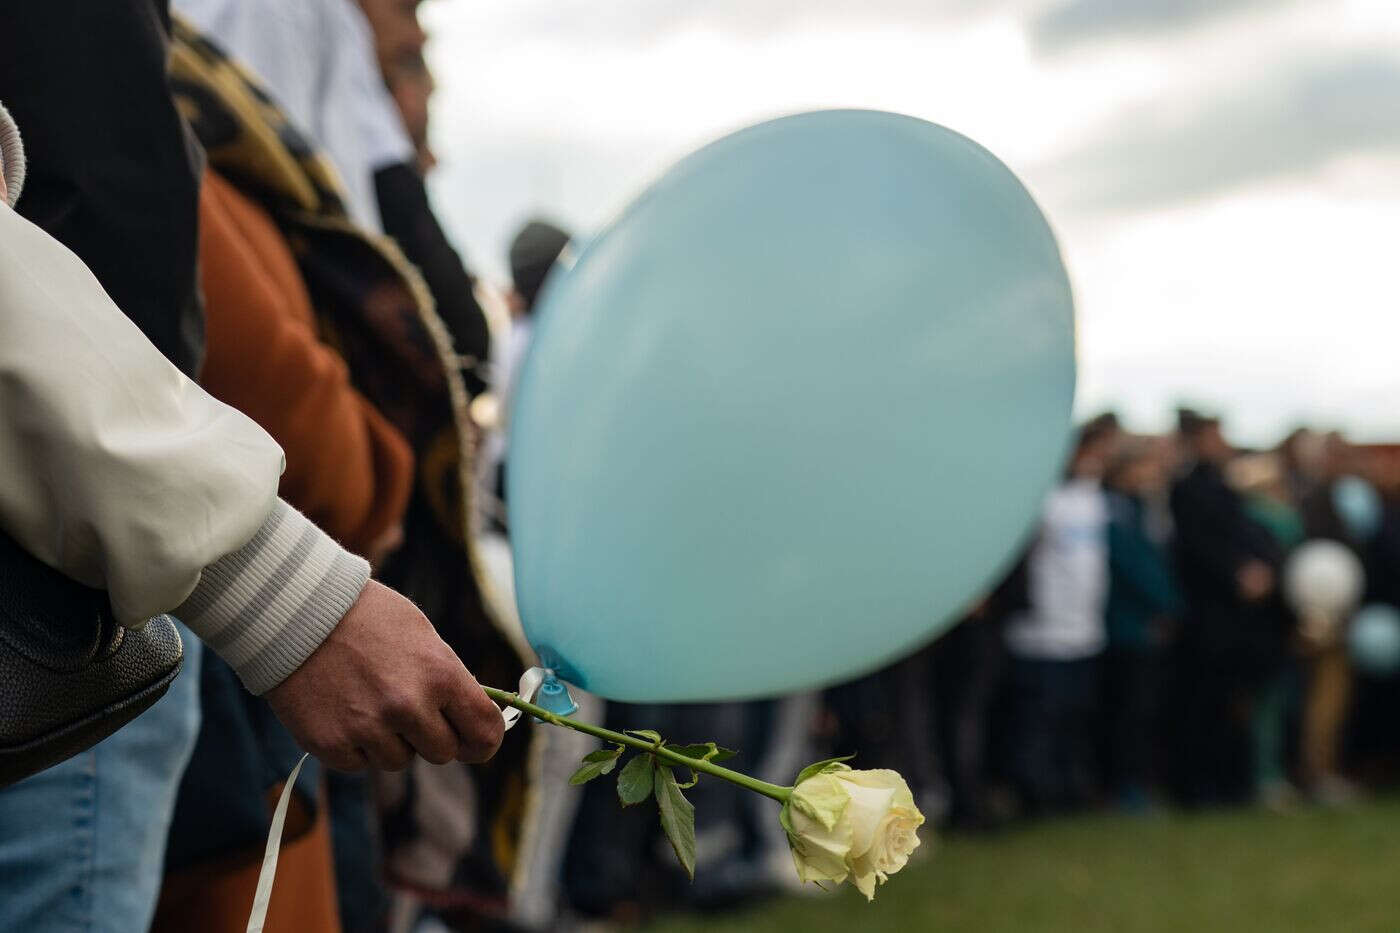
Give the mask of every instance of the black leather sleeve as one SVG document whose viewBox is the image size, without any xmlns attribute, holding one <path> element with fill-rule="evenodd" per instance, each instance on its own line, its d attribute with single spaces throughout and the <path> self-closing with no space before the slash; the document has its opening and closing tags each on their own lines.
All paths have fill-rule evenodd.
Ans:
<svg viewBox="0 0 1400 933">
<path fill-rule="evenodd" d="M 375 175 L 376 193 L 385 232 L 396 241 L 406 257 L 420 269 L 437 306 L 437 311 L 451 333 L 457 353 L 484 363 L 489 357 L 489 333 L 485 317 L 473 294 L 473 280 L 439 224 L 430 206 L 422 176 L 408 163 L 381 168 Z M 475 395 L 486 387 L 469 368 L 464 374 L 470 391 Z"/>
</svg>

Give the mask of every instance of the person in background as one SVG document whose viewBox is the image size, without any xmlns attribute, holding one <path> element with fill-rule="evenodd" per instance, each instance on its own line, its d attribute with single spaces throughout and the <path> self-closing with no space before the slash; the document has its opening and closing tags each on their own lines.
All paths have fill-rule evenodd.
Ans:
<svg viewBox="0 0 1400 933">
<path fill-rule="evenodd" d="M 507 377 L 512 380 L 517 373 L 529 343 L 536 304 L 544 284 L 557 263 L 570 261 L 566 253 L 573 237 L 565 230 L 548 219 L 534 218 L 525 223 L 511 240 L 508 259 L 512 277 L 512 288 L 508 300 L 514 326 L 505 359 Z"/>
<path fill-rule="evenodd" d="M 1298 645 L 1303 658 L 1303 695 L 1300 744 L 1303 781 L 1316 802 L 1336 807 L 1356 802 L 1360 789 L 1341 773 L 1343 734 L 1351 707 L 1354 678 L 1343 635 L 1346 620 L 1313 620 L 1301 612 Z M 1303 525 L 1308 538 L 1335 541 L 1353 551 L 1371 576 L 1376 574 L 1373 559 L 1373 542 L 1384 516 L 1376 514 L 1376 527 L 1362 529 L 1339 508 L 1338 490 L 1345 478 L 1357 483 L 1357 458 L 1354 450 L 1341 433 L 1332 431 L 1322 437 L 1322 449 L 1314 488 L 1300 504 Z"/>
<path fill-rule="evenodd" d="M 387 234 L 418 271 L 432 300 L 434 316 L 445 327 L 468 402 L 486 393 L 491 342 L 475 281 L 444 232 L 429 201 L 424 175 L 434 162 L 427 151 L 428 99 L 433 87 L 423 56 L 426 35 L 416 20 L 417 3 L 394 0 L 356 4 L 351 0 L 317 0 L 292 11 L 274 0 L 179 0 L 180 7 L 220 30 L 217 36 L 266 83 L 269 95 L 287 108 L 290 122 L 322 144 L 345 184 L 341 194 L 358 226 Z M 449 840 L 424 828 L 454 826 L 471 778 L 459 769 L 418 762 L 407 775 L 381 780 L 387 799 L 413 801 L 414 812 L 390 818 L 395 831 L 376 830 L 367 788 L 355 777 L 329 776 L 342 915 L 349 931 L 372 922 L 384 901 L 401 896 L 383 888 L 379 852 L 382 841 L 390 873 L 401 877 L 407 887 L 443 888 L 456 873 L 454 866 L 472 843 L 458 832 Z M 406 551 L 385 567 L 385 574 L 424 576 L 451 551 L 427 545 L 425 536 L 409 533 Z M 426 836 L 440 840 L 442 858 L 430 872 L 414 851 Z M 482 628 L 488 628 L 485 589 L 466 597 L 466 610 Z M 292 47 L 300 47 L 309 67 L 287 67 L 277 60 Z M 442 470 L 442 457 L 425 448 L 421 465 Z M 364 143 L 340 138 L 343 127 L 359 127 Z M 375 210 L 355 209 L 367 186 Z M 531 742 L 523 736 L 509 739 L 511 749 Z M 468 535 L 476 533 L 476 510 L 468 518 Z M 469 425 L 473 449 L 481 444 L 474 425 Z M 464 873 L 491 877 L 496 868 Z M 424 587 L 445 588 L 429 579 Z M 366 369 L 354 366 L 362 380 Z"/>
<path fill-rule="evenodd" d="M 1040 530 L 1025 561 L 1027 607 L 1009 618 L 1004 635 L 1010 658 L 1013 747 L 1012 775 L 1030 810 L 1043 812 L 1076 808 L 1088 802 L 1093 791 L 1093 728 L 1099 682 L 1098 659 L 1106 644 L 1104 613 L 1108 592 L 1108 507 L 1100 482 L 1120 435 L 1116 418 L 1108 414 L 1090 421 L 1080 430 L 1064 481 L 1049 495 L 1043 509 Z"/>
<path fill-rule="evenodd" d="M 1367 451 L 1362 475 L 1373 484 L 1381 503 L 1380 520 L 1366 551 L 1366 605 L 1379 604 L 1400 608 L 1400 455 L 1400 448 L 1386 444 L 1387 448 L 1372 448 Z M 1347 750 L 1360 764 L 1375 768 L 1378 763 L 1393 766 L 1400 752 L 1395 741 L 1394 723 L 1400 719 L 1400 678 L 1362 671 L 1357 679 L 1354 702 L 1347 729 Z"/>
<path fill-rule="evenodd" d="M 1368 543 L 1375 529 L 1359 527 L 1357 522 L 1340 507 L 1338 488 L 1345 480 L 1359 481 L 1358 458 L 1353 447 L 1340 432 L 1330 432 L 1320 437 L 1320 452 L 1314 466 L 1313 481 L 1306 494 L 1297 499 L 1307 537 L 1331 540 L 1345 545 L 1362 558 L 1366 557 Z"/>
<path fill-rule="evenodd" d="M 429 102 L 435 86 L 424 55 L 428 37 L 418 20 L 419 0 L 361 0 L 359 5 L 370 27 L 379 71 L 398 114 L 399 124 L 415 155 L 413 159 L 383 165 L 374 170 L 373 180 L 384 231 L 396 241 L 408 259 L 420 269 L 462 361 L 464 379 L 471 394 L 476 397 L 487 389 L 486 363 L 490 360 L 490 338 L 486 317 L 477 296 L 477 283 L 446 236 L 430 203 L 424 180 L 437 162 L 430 145 Z M 382 106 L 378 118 L 385 119 Z"/>
<path fill-rule="evenodd" d="M 949 795 L 946 825 L 951 829 L 981 830 L 995 826 L 996 820 L 988 781 L 992 709 L 1005 673 L 1006 662 L 1002 628 L 1009 610 L 999 600 L 1000 588 L 931 645 L 933 700 L 939 760 L 944 763 Z"/>
<path fill-rule="evenodd" d="M 375 53 L 384 82 L 398 109 L 405 129 L 414 147 L 418 171 L 426 176 L 436 164 L 429 137 L 429 101 L 435 89 L 435 83 L 426 62 L 424 51 L 429 38 L 417 16 L 422 0 L 358 0 L 373 33 Z"/>
<path fill-rule="evenodd" d="M 947 810 L 947 795 L 936 760 L 936 739 L 931 646 L 924 646 L 896 662 L 860 678 L 825 690 L 825 703 L 833 721 L 834 733 L 829 739 L 834 754 L 859 749 L 861 761 L 868 767 L 895 769 L 905 776 L 922 811 L 937 817 Z"/>
<path fill-rule="evenodd" d="M 282 445 L 287 461 L 280 488 L 284 497 L 350 550 L 378 565 L 402 539 L 402 520 L 412 486 L 413 456 L 403 436 L 351 385 L 343 359 L 319 339 L 310 298 L 289 245 L 265 209 L 215 171 L 207 171 L 201 197 L 200 271 L 207 316 L 207 352 L 201 382 L 211 394 L 253 418 Z M 207 720 L 181 788 L 172 828 L 167 877 L 153 930 L 241 931 L 256 885 L 270 814 L 266 801 L 274 799 L 298 754 L 290 738 L 220 662 L 207 658 L 202 680 Z M 268 919 L 274 927 L 310 932 L 340 930 L 325 794 L 314 767 L 299 785 L 292 832 L 287 833 Z"/>
<path fill-rule="evenodd" d="M 254 74 L 293 125 L 327 156 L 338 174 L 348 218 L 360 229 L 391 235 L 407 258 L 418 266 L 436 303 L 435 310 L 451 334 L 469 392 L 482 391 L 486 380 L 478 370 L 489 357 L 489 334 L 469 276 L 442 231 L 428 203 L 417 152 L 385 82 L 387 73 L 382 73 L 377 52 L 383 44 L 355 0 L 304 0 L 290 4 L 277 0 L 174 0 L 174 9 Z M 393 61 L 416 49 L 420 57 L 424 37 L 413 14 L 416 4 L 366 4 L 386 31 Z M 414 20 L 407 30 L 394 27 L 406 17 Z"/>
<path fill-rule="evenodd" d="M 1185 804 L 1201 806 L 1249 799 L 1252 792 L 1248 731 L 1255 695 L 1264 674 L 1277 668 L 1279 651 L 1277 574 L 1282 556 L 1274 538 L 1246 513 L 1242 497 L 1225 481 L 1224 468 L 1236 454 L 1222 434 L 1219 420 L 1185 408 L 1178 412 L 1179 439 L 1184 449 L 1186 472 L 1173 487 L 1170 500 L 1175 527 L 1175 560 L 1187 605 L 1177 659 L 1177 748 L 1172 755 L 1179 795 Z"/>
<path fill-rule="evenodd" d="M 467 389 L 474 395 L 485 389 L 484 363 L 489 359 L 489 332 L 470 275 L 444 233 L 429 203 L 423 179 L 426 168 L 403 113 L 413 116 L 413 131 L 424 145 L 427 137 L 427 96 L 433 88 L 421 53 L 427 37 L 416 21 L 416 4 L 395 0 L 366 0 L 362 7 L 353 0 L 307 0 L 290 5 L 277 0 L 174 0 L 175 10 L 252 72 L 295 125 L 328 157 L 339 175 L 349 218 L 363 230 L 387 233 L 420 271 L 460 356 Z"/>
<path fill-rule="evenodd" d="M 557 262 L 566 260 L 571 236 L 564 229 L 547 220 L 533 219 L 524 224 L 511 241 L 508 256 L 512 277 L 512 287 L 507 297 L 510 314 L 510 331 L 498 347 L 493 367 L 493 388 L 501 412 L 500 429 L 487 438 L 484 453 L 492 481 L 491 527 L 498 533 L 508 535 L 508 526 L 505 453 L 508 441 L 510 403 L 514 387 L 531 340 L 535 305 L 546 278 Z"/>
<path fill-rule="evenodd" d="M 1253 790 L 1256 801 L 1270 810 L 1285 811 L 1296 805 L 1300 797 L 1288 776 L 1286 756 L 1286 729 L 1296 690 L 1296 670 L 1284 647 L 1292 641 L 1290 634 L 1297 626 L 1281 600 L 1271 600 L 1267 606 L 1277 617 L 1277 663 L 1272 670 L 1263 670 L 1254 702 L 1250 727 L 1253 755 Z M 1228 466 L 1227 479 L 1244 497 L 1245 513 L 1272 536 L 1281 556 L 1285 557 L 1306 538 L 1301 516 L 1291 497 L 1287 471 L 1282 457 L 1265 453 L 1238 457 Z"/>
<path fill-rule="evenodd" d="M 1326 467 L 1326 437 L 1318 432 L 1305 427 L 1299 427 L 1289 433 L 1279 445 L 1278 451 L 1289 501 L 1298 505 L 1308 500 L 1323 481 Z"/>
<path fill-rule="evenodd" d="M 546 219 L 536 218 L 524 224 L 510 242 L 508 258 L 512 279 L 512 289 L 507 298 L 512 318 L 511 332 L 503 357 L 503 368 L 500 379 L 506 399 L 518 375 L 531 339 L 535 309 L 544 283 L 558 263 L 571 261 L 568 252 L 572 236 L 561 227 Z"/>
<path fill-rule="evenodd" d="M 1108 748 L 1108 777 L 1116 803 L 1127 811 L 1140 811 L 1148 808 L 1155 775 L 1153 756 L 1159 745 L 1159 726 L 1167 651 L 1174 638 L 1182 604 L 1179 589 L 1162 542 L 1152 538 L 1147 520 L 1151 501 L 1165 494 L 1166 474 L 1161 449 L 1148 438 L 1129 438 L 1120 446 L 1105 475 L 1108 504 L 1109 593 L 1105 614 L 1108 644 L 1104 665 Z"/>
<path fill-rule="evenodd" d="M 309 295 L 318 334 L 346 362 L 352 384 L 408 443 L 416 464 L 399 547 L 385 557 L 376 574 L 414 599 L 454 651 L 473 660 L 474 669 L 489 683 L 511 683 L 518 677 L 525 658 L 484 607 L 468 523 L 475 429 L 468 419 L 461 360 L 420 276 L 392 241 L 360 226 L 347 213 L 341 174 L 278 106 L 276 96 L 183 20 L 176 20 L 170 81 L 208 152 L 210 164 L 246 194 L 252 193 L 288 243 Z M 430 797 L 438 802 L 432 820 L 435 841 L 450 827 L 453 841 L 442 879 L 469 878 L 484 903 L 504 902 L 517 842 L 534 803 L 529 795 L 521 799 L 532 736 L 530 730 L 515 730 L 486 768 L 415 762 L 412 775 L 376 775 L 376 791 L 386 787 L 395 819 L 377 822 L 369 785 L 350 776 L 328 775 L 329 805 L 343 922 L 374 925 L 381 911 L 384 870 L 428 863 L 421 847 L 391 863 L 377 858 L 407 851 L 400 830 L 420 826 L 421 804 Z M 302 43 L 302 54 L 331 56 L 321 74 L 339 75 L 351 48 L 327 49 L 315 36 Z M 424 768 L 452 776 L 443 793 L 428 794 L 417 777 Z M 368 42 L 361 49 L 372 88 L 385 95 Z M 316 21 L 310 6 L 284 20 L 272 16 L 266 21 L 296 27 Z M 313 4 L 317 11 L 362 18 L 357 7 Z M 318 87 L 315 99 L 334 102 L 344 95 Z M 457 874 L 457 863 L 469 857 L 472 865 Z M 389 103 L 386 120 L 398 121 Z M 289 69 L 294 78 L 308 69 Z"/>
<path fill-rule="evenodd" d="M 509 553 L 505 455 L 509 434 L 511 401 L 532 333 L 531 323 L 542 284 L 557 264 L 569 262 L 570 233 L 547 221 L 531 221 L 512 241 L 507 258 L 512 275 L 512 286 L 506 297 L 510 330 L 497 343 L 492 382 L 499 413 L 497 428 L 486 441 L 482 477 L 489 482 L 489 493 L 481 498 L 490 510 L 482 548 L 484 554 L 492 541 L 498 554 Z M 527 847 L 522 848 L 521 865 L 512 890 L 512 917 L 519 925 L 532 930 L 555 929 L 567 898 L 564 863 L 585 798 L 583 789 L 569 788 L 553 795 L 542 805 Z M 579 744 L 577 736 L 555 730 L 541 737 L 539 749 L 540 780 L 563 788 L 580 757 L 591 749 L 590 743 Z M 592 721 L 603 721 L 610 715 L 604 700 L 577 689 L 572 692 L 580 715 Z M 503 590 L 509 590 L 511 607 L 514 613 L 513 568 L 508 559 L 496 561 Z"/>
<path fill-rule="evenodd" d="M 353 0 L 300 0 L 294 4 L 273 0 L 172 0 L 172 9 L 258 77 L 291 123 L 307 134 L 314 145 L 327 154 L 343 185 L 346 213 L 358 227 L 376 232 L 383 230 L 374 183 L 374 174 L 383 167 L 415 161 L 416 154 L 399 121 L 382 118 L 396 111 L 376 66 L 370 27 Z"/>
<path fill-rule="evenodd" d="M 1388 457 L 1373 457 L 1369 475 L 1381 499 L 1381 521 L 1369 548 L 1368 599 L 1400 607 L 1400 456 L 1392 455 Z"/>
</svg>

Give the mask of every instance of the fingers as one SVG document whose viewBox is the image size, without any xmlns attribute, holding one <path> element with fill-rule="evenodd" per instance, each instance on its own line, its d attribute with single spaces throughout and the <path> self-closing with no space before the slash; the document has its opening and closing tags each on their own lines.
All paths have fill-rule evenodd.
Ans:
<svg viewBox="0 0 1400 933">
<path fill-rule="evenodd" d="M 504 737 L 504 722 L 500 710 L 480 688 L 475 680 L 463 666 L 458 675 L 452 679 L 442 711 L 455 731 L 458 742 L 455 756 L 458 760 L 469 763 L 484 762 L 494 755 Z"/>
<path fill-rule="evenodd" d="M 432 764 L 444 764 L 453 760 L 457 754 L 459 743 L 457 734 L 440 709 L 430 707 L 425 713 L 400 724 L 399 733 L 416 752 Z"/>
<path fill-rule="evenodd" d="M 489 759 L 500 745 L 504 729 L 500 712 L 417 607 L 395 592 L 371 581 L 339 624 L 301 666 L 266 695 L 275 712 L 301 744 L 333 769 L 353 771 L 370 766 L 391 771 L 404 768 L 416 752 L 431 762 L 480 762 Z"/>
<path fill-rule="evenodd" d="M 398 735 L 384 731 L 365 740 L 358 750 L 372 767 L 386 771 L 396 771 L 403 770 L 413 758 L 414 752 L 408 743 Z"/>
<path fill-rule="evenodd" d="M 308 749 L 316 759 L 326 766 L 335 770 L 345 772 L 358 772 L 367 768 L 369 763 L 363 751 L 357 748 L 347 746 L 333 750 L 328 748 L 320 749 Z"/>
</svg>

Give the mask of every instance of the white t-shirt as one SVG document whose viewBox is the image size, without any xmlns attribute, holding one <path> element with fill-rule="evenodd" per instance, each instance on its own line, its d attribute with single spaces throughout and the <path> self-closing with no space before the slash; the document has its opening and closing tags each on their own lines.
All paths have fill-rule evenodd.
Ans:
<svg viewBox="0 0 1400 933">
<path fill-rule="evenodd" d="M 1041 533 L 1030 554 L 1028 565 L 1029 610 L 1011 618 L 1005 635 L 1011 653 L 1022 657 L 1050 660 L 1075 660 L 1093 656 L 1102 650 L 1106 642 L 1104 614 L 1108 589 L 1107 500 L 1097 480 L 1076 479 L 1067 481 L 1050 494 L 1044 506 Z"/>
<path fill-rule="evenodd" d="M 296 127 L 324 149 L 340 175 L 347 194 L 347 209 L 354 222 L 375 232 L 383 232 L 372 175 L 381 168 L 414 160 L 414 148 L 379 71 L 370 26 L 354 0 L 174 0 L 172 8 L 254 74 Z"/>
</svg>

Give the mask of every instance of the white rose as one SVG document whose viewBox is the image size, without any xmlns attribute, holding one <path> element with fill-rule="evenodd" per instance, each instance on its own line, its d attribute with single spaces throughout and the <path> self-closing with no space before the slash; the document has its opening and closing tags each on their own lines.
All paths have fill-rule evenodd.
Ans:
<svg viewBox="0 0 1400 933">
<path fill-rule="evenodd" d="M 924 820 L 903 777 L 891 770 L 853 770 L 841 763 L 831 763 L 797 783 L 782 813 L 799 877 L 804 881 L 840 883 L 848 879 L 871 901 L 876 887 L 907 864 L 910 854 L 921 844 L 916 831 Z"/>
</svg>

